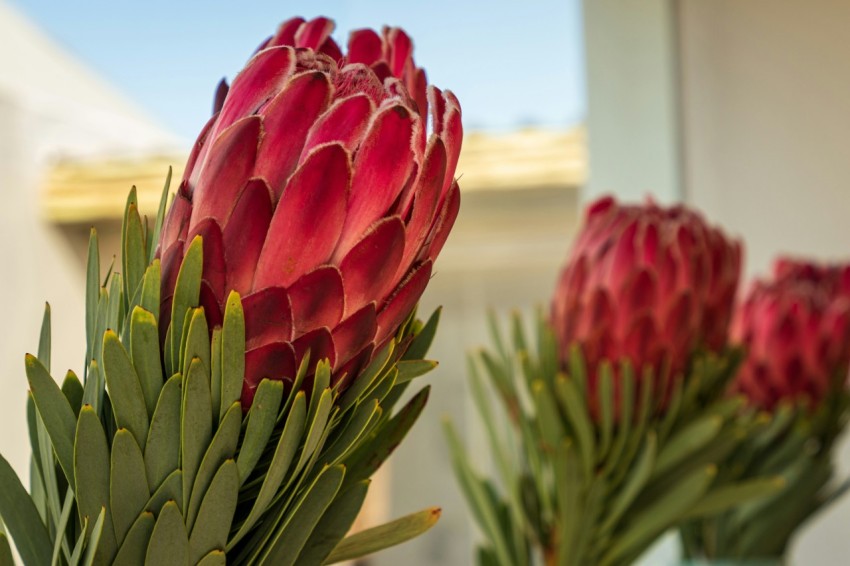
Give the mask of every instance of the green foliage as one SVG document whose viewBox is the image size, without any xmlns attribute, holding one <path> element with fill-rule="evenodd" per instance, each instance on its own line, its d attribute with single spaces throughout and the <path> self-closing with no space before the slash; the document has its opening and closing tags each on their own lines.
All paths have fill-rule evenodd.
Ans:
<svg viewBox="0 0 850 566">
<path fill-rule="evenodd" d="M 122 232 L 121 274 L 111 270 L 102 280 L 96 232 L 91 233 L 86 291 L 86 366 L 82 383 L 70 371 L 60 389 L 50 371 L 50 310 L 45 310 L 38 356 L 26 356 L 26 370 L 31 392 L 27 413 L 33 457 L 30 494 L 0 456 L 0 515 L 26 566 L 96 564 L 323 564 L 361 556 L 405 541 L 427 530 L 440 514 L 432 509 L 344 539 L 363 502 L 372 473 L 387 459 L 418 417 L 427 399 L 427 387 L 395 411 L 409 382 L 435 368 L 436 362 L 423 359 L 436 329 L 439 311 L 424 324 L 412 316 L 346 391 L 336 385 L 328 361 L 305 358 L 290 382 L 262 380 L 250 410 L 244 414 L 240 401 L 244 371 L 245 323 L 241 300 L 236 292 L 229 295 L 221 327 L 210 329 L 199 300 L 204 242 L 199 236 L 189 244 L 178 274 L 169 327 L 160 346 L 160 262 L 154 257 L 166 207 L 168 181 L 153 231 L 139 215 L 135 189 L 128 196 Z M 0 566 L 11 562 L 10 540 L 0 527 Z M 313 385 L 303 387 L 309 374 Z"/>
<path fill-rule="evenodd" d="M 698 509 L 700 516 L 682 526 L 680 532 L 686 557 L 744 561 L 782 558 L 795 533 L 813 516 L 834 501 L 850 487 L 850 479 L 839 485 L 834 478 L 834 444 L 850 416 L 850 397 L 842 376 L 838 375 L 833 381 L 830 394 L 826 396 L 824 403 L 813 411 L 806 403 L 782 403 L 770 413 L 764 412 L 759 418 L 766 424 L 731 451 L 723 464 L 723 471 L 730 481 L 740 484 L 766 487 L 759 478 L 778 475 L 781 488 L 770 490 L 762 499 L 733 507 Z M 740 501 L 739 494 L 732 490 L 718 496 L 716 500 Z"/>
<path fill-rule="evenodd" d="M 489 319 L 495 350 L 475 352 L 468 363 L 473 397 L 486 432 L 496 478 L 488 479 L 475 469 L 450 421 L 445 425 L 458 481 L 484 538 L 476 559 L 481 566 L 522 566 L 540 563 L 563 566 L 594 564 L 613 566 L 631 563 L 665 531 L 689 517 L 724 510 L 743 501 L 757 502 L 779 490 L 781 483 L 774 477 L 742 482 L 718 472 L 718 464 L 746 438 L 766 424 L 754 412 L 745 410 L 741 399 L 725 397 L 726 386 L 739 362 L 740 352 L 730 350 L 721 356 L 705 352 L 696 354 L 683 378 L 676 378 L 668 399 L 654 390 L 664 385 L 647 369 L 639 374 L 627 363 L 602 363 L 595 376 L 590 376 L 579 348 L 575 347 L 562 368 L 554 334 L 539 312 L 533 337 L 526 333 L 520 315 L 512 316 L 508 341 L 494 315 Z M 593 413 L 587 400 L 592 387 L 599 402 Z"/>
</svg>

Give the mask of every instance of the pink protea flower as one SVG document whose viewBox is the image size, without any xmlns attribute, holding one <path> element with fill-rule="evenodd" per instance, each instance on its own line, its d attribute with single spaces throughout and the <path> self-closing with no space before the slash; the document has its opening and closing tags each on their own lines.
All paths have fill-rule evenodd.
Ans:
<svg viewBox="0 0 850 566">
<path fill-rule="evenodd" d="M 221 88 L 216 98 L 220 107 L 201 133 L 190 156 L 180 188 L 166 220 L 159 249 L 163 264 L 162 328 L 167 326 L 176 275 L 186 247 L 197 234 L 203 236 L 204 264 L 201 301 L 211 326 L 218 324 L 230 289 L 241 293 L 246 321 L 246 368 L 242 405 L 249 406 L 261 378 L 290 379 L 308 347 L 314 359 L 328 358 L 338 375 L 352 374 L 392 337 L 421 295 L 458 212 L 460 196 L 454 175 L 462 140 L 461 111 L 454 94 L 427 85 L 425 72 L 414 64 L 411 40 L 400 28 L 385 28 L 382 35 L 368 29 L 352 32 L 346 55 L 330 36 L 334 26 L 330 19 L 289 19 L 258 50 L 227 91 Z"/>
<path fill-rule="evenodd" d="M 668 389 L 659 393 L 666 398 L 671 382 L 668 378 L 682 373 L 691 355 L 700 344 L 716 351 L 724 347 L 740 270 L 741 254 L 740 244 L 727 238 L 720 229 L 709 226 L 699 213 L 680 206 L 664 208 L 650 202 L 645 205 L 621 205 L 609 196 L 598 200 L 588 207 L 584 224 L 569 254 L 553 298 L 551 321 L 565 360 L 573 343 L 581 346 L 590 374 L 589 388 L 591 409 L 596 412 L 596 368 L 604 359 L 616 364 L 623 359 L 629 360 L 640 375 L 642 368 L 649 367 L 654 371 L 656 391 L 668 383 Z M 615 383 L 615 396 L 620 391 Z"/>
<path fill-rule="evenodd" d="M 850 296 L 847 285 L 850 266 L 824 266 L 813 263 L 781 259 L 775 265 L 775 279 L 768 281 L 755 281 L 736 310 L 731 332 L 732 340 L 746 347 L 747 357 L 736 377 L 734 388 L 748 397 L 755 405 L 769 410 L 782 400 L 795 401 L 806 399 L 814 410 L 828 392 L 835 379 L 844 379 L 850 367 Z"/>
</svg>

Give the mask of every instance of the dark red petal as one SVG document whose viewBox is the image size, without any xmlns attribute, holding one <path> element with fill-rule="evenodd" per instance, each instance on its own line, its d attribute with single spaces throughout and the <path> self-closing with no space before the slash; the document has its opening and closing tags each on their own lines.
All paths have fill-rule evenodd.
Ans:
<svg viewBox="0 0 850 566">
<path fill-rule="evenodd" d="M 241 118 L 254 114 L 265 102 L 275 96 L 286 84 L 295 67 L 295 51 L 290 47 L 275 47 L 261 50 L 248 62 L 243 70 L 237 75 L 232 84 L 219 117 L 219 123 L 216 127 L 216 132 L 220 132 Z"/>
<path fill-rule="evenodd" d="M 163 224 L 160 240 L 158 246 L 157 257 L 162 257 L 162 251 L 168 249 L 172 244 L 178 240 L 185 240 L 187 235 L 189 220 L 192 210 L 192 203 L 179 191 L 173 201 Z"/>
<path fill-rule="evenodd" d="M 295 376 L 297 369 L 294 349 L 290 343 L 273 343 L 245 352 L 245 378 L 243 384 L 242 402 L 243 410 L 249 408 L 253 400 L 255 390 L 264 377 L 273 380 L 292 382 Z"/>
<path fill-rule="evenodd" d="M 209 135 L 215 124 L 217 124 L 218 116 L 216 113 L 206 123 L 193 146 L 185 167 L 181 184 L 185 186 L 186 194 L 191 196 L 195 186 L 189 183 L 190 178 L 196 180 L 200 172 L 195 170 L 198 159 L 201 153 L 206 154 L 209 146 L 208 141 Z"/>
<path fill-rule="evenodd" d="M 286 289 L 279 287 L 272 287 L 243 297 L 242 302 L 245 319 L 246 345 L 247 350 L 261 347 L 274 342 L 287 342 L 292 340 L 292 310 L 289 296 Z"/>
<path fill-rule="evenodd" d="M 417 111 L 420 116 L 424 118 L 428 116 L 427 79 L 425 71 L 422 69 L 417 69 L 415 75 L 413 88 L 411 94 L 416 102 L 417 106 Z M 425 131 L 423 128 L 423 142 L 425 137 Z"/>
<path fill-rule="evenodd" d="M 371 343 L 358 353 L 340 367 L 335 370 L 332 379 L 332 385 L 337 386 L 341 380 L 345 382 L 338 386 L 343 391 L 358 377 L 372 359 L 372 355 L 374 351 L 374 346 Z"/>
<path fill-rule="evenodd" d="M 298 30 L 305 22 L 304 18 L 296 17 L 283 22 L 279 27 L 275 35 L 270 40 L 266 47 L 289 45 L 287 46 L 295 46 L 295 35 Z"/>
<path fill-rule="evenodd" d="M 327 74 L 317 71 L 310 71 L 294 76 L 286 86 L 263 110 L 265 135 L 260 146 L 256 168 L 257 175 L 267 179 L 275 196 L 279 197 L 288 179 L 299 160 L 308 132 L 315 121 L 328 105 L 331 88 Z"/>
<path fill-rule="evenodd" d="M 332 334 L 337 356 L 337 365 L 345 364 L 368 345 L 373 343 L 377 332 L 377 316 L 375 303 L 371 302 L 342 322 L 334 329 Z"/>
<path fill-rule="evenodd" d="M 387 34 L 390 47 L 390 57 L 389 64 L 393 75 L 399 78 L 404 78 L 404 72 L 412 57 L 413 45 L 408 35 L 400 28 L 391 28 Z"/>
<path fill-rule="evenodd" d="M 308 48 L 317 51 L 334 30 L 334 21 L 324 17 L 317 17 L 305 23 L 299 27 L 294 36 L 295 42 L 295 46 L 301 48 Z"/>
<path fill-rule="evenodd" d="M 429 259 L 411 273 L 402 282 L 378 314 L 378 334 L 375 342 L 380 344 L 393 335 L 418 302 L 427 285 L 431 275 L 432 263 Z"/>
<path fill-rule="evenodd" d="M 332 59 L 337 62 L 342 61 L 344 57 L 342 52 L 338 44 L 331 38 L 327 38 L 322 45 L 319 50 L 319 52 L 328 56 Z"/>
<path fill-rule="evenodd" d="M 388 78 L 392 77 L 391 69 L 387 63 L 383 61 L 379 61 L 369 67 L 381 83 L 382 83 Z"/>
<path fill-rule="evenodd" d="M 191 230 L 188 241 L 192 241 L 196 236 L 200 235 L 202 239 L 203 257 L 203 278 L 209 285 L 219 302 L 223 303 L 225 298 L 226 278 L 227 271 L 224 256 L 224 250 L 221 230 L 217 222 L 212 218 L 204 218 Z"/>
<path fill-rule="evenodd" d="M 220 112 L 223 106 L 224 102 L 229 90 L 229 86 L 226 79 L 222 78 L 218 84 L 214 93 L 213 108 L 212 113 L 214 116 Z"/>
<path fill-rule="evenodd" d="M 317 362 L 327 359 L 333 368 L 336 362 L 336 353 L 331 333 L 329 329 L 324 327 L 313 330 L 293 341 L 292 343 L 298 363 L 300 363 L 306 353 L 310 351 L 310 366 L 314 367 Z"/>
<path fill-rule="evenodd" d="M 202 281 L 200 289 L 200 295 L 199 304 L 203 307 L 208 327 L 211 329 L 221 325 L 223 321 L 222 313 L 218 297 L 215 294 L 207 281 Z"/>
<path fill-rule="evenodd" d="M 630 327 L 624 337 L 621 355 L 632 362 L 636 372 L 641 372 L 646 364 L 653 364 L 655 347 L 658 333 L 660 329 L 656 325 L 651 312 L 647 312 L 642 315 L 633 319 Z"/>
<path fill-rule="evenodd" d="M 393 284 L 392 278 L 396 272 L 403 253 L 405 233 L 403 223 L 399 217 L 395 216 L 378 221 L 370 230 L 345 256 L 339 266 L 342 276 L 346 299 L 346 315 L 352 314 L 371 301 L 382 300 Z"/>
<path fill-rule="evenodd" d="M 448 194 L 442 211 L 435 221 L 430 240 L 427 256 L 431 261 L 435 261 L 444 246 L 458 215 L 460 206 L 460 191 L 456 182 L 454 182 Z"/>
<path fill-rule="evenodd" d="M 351 174 L 347 151 L 340 144 L 328 144 L 315 149 L 303 164 L 293 175 L 274 213 L 260 258 L 253 288 L 260 289 L 271 286 L 288 286 L 304 274 L 327 262 L 339 238 L 345 215 L 346 202 Z"/>
<path fill-rule="evenodd" d="M 273 209 L 269 185 L 263 179 L 255 178 L 248 182 L 235 204 L 230 218 L 223 232 L 224 255 L 227 266 L 227 288 L 246 295 L 253 287 L 254 274 L 272 217 Z"/>
<path fill-rule="evenodd" d="M 382 58 L 382 41 L 380 37 L 374 30 L 368 29 L 360 29 L 351 32 L 349 36 L 348 47 L 348 61 L 351 63 L 362 63 L 369 66 Z"/>
<path fill-rule="evenodd" d="M 213 142 L 197 183 L 193 199 L 194 205 L 191 217 L 191 226 L 203 219 L 209 217 L 216 219 L 221 225 L 226 224 L 238 195 L 252 174 L 257 155 L 257 146 L 260 138 L 262 126 L 260 118 L 254 116 L 241 119 L 226 130 Z"/>
<path fill-rule="evenodd" d="M 427 237 L 434 218 L 445 172 L 446 162 L 445 148 L 441 139 L 432 135 L 427 149 L 424 163 L 415 185 L 412 212 L 406 228 L 404 253 L 396 276 L 396 280 L 401 278 L 418 255 Z"/>
<path fill-rule="evenodd" d="M 288 288 L 293 314 L 293 337 L 296 338 L 314 329 L 322 327 L 334 328 L 340 321 L 344 313 L 345 299 L 342 277 L 338 268 L 331 266 L 323 266 L 301 277 Z"/>
<path fill-rule="evenodd" d="M 394 105 L 379 112 L 372 123 L 354 159 L 349 207 L 341 240 L 334 254 L 335 260 L 340 260 L 360 238 L 367 228 L 385 213 L 401 191 L 413 165 L 411 145 L 411 139 L 413 123 L 410 112 L 404 106 Z"/>
<path fill-rule="evenodd" d="M 453 181 L 459 157 L 461 150 L 463 135 L 460 106 L 454 94 L 447 90 L 443 93 L 446 98 L 446 113 L 443 119 L 443 129 L 440 134 L 446 146 L 448 160 L 447 162 L 446 175 L 443 186 L 443 195 L 448 191 Z"/>
<path fill-rule="evenodd" d="M 349 152 L 353 153 L 359 144 L 374 110 L 374 105 L 368 95 L 361 93 L 336 101 L 316 122 L 312 127 L 307 137 L 301 161 L 304 161 L 312 148 L 328 142 L 337 142 L 343 145 Z"/>
</svg>

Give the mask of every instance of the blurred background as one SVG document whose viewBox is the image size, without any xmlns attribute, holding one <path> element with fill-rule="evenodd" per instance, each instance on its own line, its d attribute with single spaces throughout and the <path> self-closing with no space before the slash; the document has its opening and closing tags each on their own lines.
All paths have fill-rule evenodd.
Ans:
<svg viewBox="0 0 850 566">
<path fill-rule="evenodd" d="M 425 315 L 442 304 L 442 324 L 430 356 L 440 360 L 428 409 L 383 474 L 368 521 L 398 516 L 429 505 L 443 506 L 443 519 L 428 535 L 369 561 L 376 566 L 404 563 L 408 566 L 470 564 L 475 535 L 453 478 L 439 421 L 448 415 L 459 425 L 482 469 L 489 465 L 466 385 L 464 352 L 487 343 L 485 311 L 531 310 L 546 303 L 586 201 L 604 193 L 692 204 L 746 242 L 748 277 L 764 271 L 779 251 L 831 259 L 850 257 L 850 59 L 847 46 L 850 4 L 842 0 L 582 0 L 492 1 L 483 10 L 478 4 L 436 0 L 426 3 L 348 0 L 303 3 L 262 1 L 183 3 L 156 0 L 134 4 L 96 0 L 83 4 L 41 0 L 0 0 L 0 253 L 0 291 L 5 319 L 0 342 L 0 451 L 24 478 L 28 474 L 23 353 L 36 350 L 43 300 L 52 303 L 54 327 L 54 367 L 81 370 L 84 347 L 84 253 L 90 227 L 98 227 L 104 257 L 117 253 L 120 217 L 128 188 L 138 186 L 142 212 L 153 214 L 168 166 L 179 176 L 191 143 L 210 113 L 214 86 L 223 75 L 232 78 L 261 40 L 290 15 L 334 17 L 339 41 L 352 29 L 390 24 L 404 27 L 416 42 L 416 59 L 436 85 L 455 91 L 463 107 L 466 135 L 458 173 L 464 197 L 460 215 L 420 308 Z M 850 497 L 816 519 L 799 538 L 791 556 L 799 564 L 842 565 L 850 553 Z M 675 540 L 666 539 L 643 560 L 647 564 L 676 564 Z M 840 475 L 850 474 L 850 447 L 844 447 Z"/>
</svg>

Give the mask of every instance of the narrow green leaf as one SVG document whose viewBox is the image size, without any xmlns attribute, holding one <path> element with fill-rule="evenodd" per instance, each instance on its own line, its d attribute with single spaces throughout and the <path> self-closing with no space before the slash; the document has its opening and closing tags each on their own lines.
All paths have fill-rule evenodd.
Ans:
<svg viewBox="0 0 850 566">
<path fill-rule="evenodd" d="M 245 339 L 245 327 L 244 314 L 239 294 L 232 290 L 228 298 L 225 310 L 221 335 L 221 381 L 220 412 L 219 417 L 223 418 L 225 410 L 234 402 L 240 400 L 244 375 Z"/>
<path fill-rule="evenodd" d="M 161 264 L 159 259 L 154 259 L 151 264 L 147 267 L 142 283 L 141 293 L 138 306 L 152 314 L 157 322 L 160 318 L 161 268 Z"/>
<path fill-rule="evenodd" d="M 133 365 L 137 374 L 148 415 L 152 417 L 155 410 L 163 384 L 162 370 L 158 329 L 156 319 L 152 313 L 140 307 L 136 307 L 131 314 L 130 337 L 130 351 Z"/>
<path fill-rule="evenodd" d="M 38 358 L 47 370 L 50 373 L 51 361 L 51 311 L 49 303 L 45 303 L 45 306 L 41 328 L 38 350 Z"/>
<path fill-rule="evenodd" d="M 162 388 L 157 405 L 152 418 L 147 444 L 144 451 L 145 468 L 149 485 L 153 490 L 159 487 L 168 475 L 179 467 L 180 449 L 180 420 L 182 389 L 182 376 L 178 374 L 169 379 Z"/>
<path fill-rule="evenodd" d="M 265 379 L 260 382 L 247 417 L 247 425 L 244 439 L 242 443 L 237 461 L 238 465 L 240 482 L 244 483 L 250 475 L 266 447 L 273 431 L 283 395 L 283 381 Z"/>
<path fill-rule="evenodd" d="M 132 434 L 127 429 L 119 429 L 113 440 L 111 455 L 110 490 L 111 511 L 116 539 L 119 545 L 123 540 L 135 520 L 143 510 L 151 495 L 145 472 L 145 464 L 141 450 Z"/>
<path fill-rule="evenodd" d="M 82 404 L 84 392 L 83 386 L 74 371 L 68 370 L 62 384 L 61 389 L 73 411 L 75 418 L 79 414 Z"/>
<path fill-rule="evenodd" d="M 214 550 L 206 555 L 199 563 L 198 561 L 198 566 L 226 566 L 226 555 L 224 551 L 218 550 Z"/>
<path fill-rule="evenodd" d="M 394 341 L 390 341 L 375 357 L 361 374 L 354 381 L 342 396 L 339 403 L 343 412 L 360 400 L 363 393 L 367 391 L 372 384 L 384 371 L 394 352 L 395 346 Z"/>
<path fill-rule="evenodd" d="M 556 380 L 555 393 L 571 425 L 576 438 L 578 447 L 584 467 L 584 478 L 591 478 L 596 464 L 596 450 L 595 435 L 585 401 L 575 382 L 559 376 Z"/>
<path fill-rule="evenodd" d="M 211 389 L 212 411 L 215 425 L 219 425 L 218 424 L 222 418 L 221 402 L 222 388 L 222 334 L 221 327 L 216 327 L 213 331 L 211 345 Z"/>
<path fill-rule="evenodd" d="M 169 474 L 153 494 L 145 506 L 145 510 L 155 514 L 159 513 L 168 501 L 175 501 L 179 507 L 183 499 L 182 494 L 183 477 L 182 470 L 175 470 Z"/>
<path fill-rule="evenodd" d="M 104 334 L 103 347 L 103 368 L 110 397 L 118 426 L 129 430 L 135 438 L 139 446 L 144 447 L 146 443 L 150 423 L 146 403 L 146 399 L 138 376 L 128 354 L 121 343 L 119 338 L 113 331 L 109 330 Z"/>
<path fill-rule="evenodd" d="M 589 479 L 583 472 L 579 456 L 572 439 L 564 437 L 555 447 L 553 462 L 556 489 L 557 517 L 557 537 L 559 541 L 559 546 L 562 550 L 560 564 L 577 564 L 583 561 L 578 552 L 580 543 L 579 537 L 580 525 L 582 521 L 589 520 L 584 514 L 586 506 L 586 500 L 583 487 Z"/>
<path fill-rule="evenodd" d="M 600 461 L 606 457 L 611 446 L 613 436 L 614 424 L 614 404 L 613 381 L 610 365 L 603 365 L 599 371 L 599 388 L 600 410 L 601 417 L 599 425 L 600 431 L 600 438 L 598 450 L 598 457 Z"/>
<path fill-rule="evenodd" d="M 552 449 L 559 445 L 566 433 L 552 392 L 543 380 L 537 380 L 531 384 L 534 402 L 537 412 L 537 423 L 539 427 L 541 439 Z"/>
<path fill-rule="evenodd" d="M 181 465 L 183 472 L 183 502 L 182 509 L 188 509 L 188 501 L 200 463 L 212 438 L 211 396 L 207 371 L 200 359 L 195 358 L 192 362 L 184 384 L 180 423 L 181 439 Z"/>
<path fill-rule="evenodd" d="M 164 505 L 154 526 L 147 549 L 145 559 L 145 564 L 161 566 L 187 566 L 189 559 L 189 541 L 177 503 L 173 501 L 169 501 Z"/>
<path fill-rule="evenodd" d="M 297 474 L 303 469 L 308 460 L 319 448 L 320 442 L 325 435 L 329 419 L 333 405 L 333 395 L 331 389 L 328 388 L 323 391 L 317 404 L 315 412 L 312 416 L 308 414 L 309 426 L 303 449 L 294 473 Z M 316 391 L 312 395 L 316 397 Z"/>
<path fill-rule="evenodd" d="M 354 484 L 346 491 L 335 498 L 313 530 L 298 558 L 298 564 L 322 564 L 345 536 L 353 524 L 362 507 L 367 494 L 370 480 L 364 480 Z"/>
<path fill-rule="evenodd" d="M 96 560 L 100 563 L 109 563 L 112 559 L 104 554 L 104 548 L 99 544 L 104 534 L 104 530 L 108 521 L 106 507 L 100 509 L 100 511 L 92 528 L 87 545 L 86 552 L 83 561 L 83 566 L 92 566 Z"/>
<path fill-rule="evenodd" d="M 274 564 L 282 566 L 291 566 L 295 564 L 299 554 L 313 531 L 339 491 L 345 475 L 345 466 L 326 467 L 322 471 L 297 503 L 272 541 L 269 548 L 261 560 L 265 563 Z"/>
<path fill-rule="evenodd" d="M 203 307 L 195 308 L 191 315 L 185 347 L 181 353 L 182 365 L 182 370 L 184 374 L 188 374 L 189 365 L 194 358 L 199 358 L 203 363 L 205 368 L 211 368 L 210 352 L 211 348 L 209 331 Z"/>
<path fill-rule="evenodd" d="M 76 474 L 76 486 L 75 495 L 77 499 L 79 516 L 81 521 L 85 518 L 89 519 L 92 530 L 89 535 L 94 536 L 94 527 L 98 524 L 91 522 L 105 509 L 106 518 L 103 522 L 103 531 L 100 537 L 100 545 L 97 556 L 104 560 L 111 560 L 116 549 L 116 543 L 111 514 L 109 510 L 110 455 L 106 435 L 100 421 L 91 406 L 86 405 L 81 410 L 76 432 L 74 448 L 74 466 Z"/>
<path fill-rule="evenodd" d="M 87 346 L 86 357 L 87 364 L 94 354 L 94 345 L 97 341 L 95 331 L 98 305 L 100 296 L 100 268 L 97 233 L 95 229 L 91 227 L 87 257 L 86 294 L 86 342 Z"/>
<path fill-rule="evenodd" d="M 307 411 L 305 395 L 303 391 L 297 394 L 274 453 L 271 463 L 263 479 L 260 490 L 248 516 L 235 536 L 230 539 L 227 550 L 229 550 L 244 537 L 262 516 L 277 493 L 291 465 L 306 427 L 306 415 Z M 245 479 L 239 478 L 243 483 Z"/>
<path fill-rule="evenodd" d="M 362 437 L 370 428 L 376 424 L 378 418 L 382 412 L 377 399 L 371 399 L 359 404 L 354 411 L 350 420 L 344 427 L 337 428 L 342 431 L 335 440 L 323 454 L 325 461 L 331 464 L 341 463 L 347 454 L 358 445 Z"/>
<path fill-rule="evenodd" d="M 15 562 L 12 553 L 7 534 L 0 529 L 0 566 L 15 566 Z"/>
<path fill-rule="evenodd" d="M 354 559 L 406 542 L 424 533 L 436 524 L 442 511 L 438 508 L 429 508 L 395 520 L 386 524 L 359 532 L 343 539 L 323 564 L 331 564 Z"/>
<path fill-rule="evenodd" d="M 69 519 L 75 503 L 74 494 L 69 486 L 67 489 L 60 516 L 56 526 L 56 533 L 62 533 L 55 536 L 51 564 L 59 564 L 60 551 L 64 550 L 66 559 L 70 559 L 70 551 L 65 534 Z M 3 560 L 0 560 L 1 565 Z"/>
<path fill-rule="evenodd" d="M 154 529 L 155 521 L 154 514 L 149 511 L 143 511 L 136 519 L 132 525 L 119 549 L 113 564 L 124 566 L 144 566 L 146 553 L 150 539 Z"/>
<path fill-rule="evenodd" d="M 659 452 L 655 468 L 654 475 L 659 476 L 679 463 L 684 461 L 690 456 L 700 451 L 712 440 L 717 436 L 723 425 L 723 419 L 715 415 L 711 415 L 698 419 L 669 439 Z"/>
<path fill-rule="evenodd" d="M 106 325 L 106 330 L 110 329 L 114 330 L 122 328 L 122 320 L 124 312 L 124 297 L 122 293 L 123 283 L 123 277 L 121 273 L 113 273 L 109 286 L 107 314 L 105 319 Z"/>
<path fill-rule="evenodd" d="M 653 472 L 657 451 L 657 437 L 651 431 L 647 436 L 643 448 L 637 461 L 626 477 L 625 483 L 615 496 L 605 517 L 601 530 L 606 532 L 613 530 L 619 520 L 626 512 L 648 482 Z"/>
<path fill-rule="evenodd" d="M 437 367 L 438 362 L 430 360 L 408 360 L 397 363 L 398 375 L 396 383 L 403 383 L 426 374 Z"/>
<path fill-rule="evenodd" d="M 441 315 L 442 307 L 438 307 L 431 315 L 428 320 L 414 339 L 403 356 L 402 360 L 412 360 L 421 359 L 425 357 L 433 341 Z"/>
<path fill-rule="evenodd" d="M 226 545 L 238 499 L 239 485 L 238 469 L 234 460 L 228 459 L 221 465 L 204 497 L 195 523 L 189 538 L 189 548 L 190 564 L 198 561 L 211 551 L 223 549 Z"/>
<path fill-rule="evenodd" d="M 125 211 L 124 222 L 122 229 L 122 265 L 124 280 L 124 294 L 127 298 L 132 297 L 136 290 L 141 284 L 148 262 L 148 257 L 146 253 L 146 245 L 141 218 L 138 211 L 138 204 L 135 200 L 135 190 L 131 190 Z"/>
<path fill-rule="evenodd" d="M 25 564 L 32 565 L 50 564 L 52 546 L 49 535 L 33 502 L 9 463 L 0 454 L 0 483 L 3 487 L 0 491 L 0 517 L 6 525 Z"/>
<path fill-rule="evenodd" d="M 155 223 L 150 244 L 148 261 L 153 262 L 159 242 L 160 235 L 165 217 L 168 200 L 170 185 L 172 177 L 172 169 L 169 165 L 168 171 L 161 196 Z"/>
<path fill-rule="evenodd" d="M 215 475 L 225 461 L 234 458 L 240 436 L 242 420 L 241 403 L 235 402 L 231 406 L 221 423 L 204 455 L 193 485 L 188 508 L 185 514 L 187 530 L 191 532 L 202 502 L 213 481 Z"/>
<path fill-rule="evenodd" d="M 704 498 L 691 507 L 685 514 L 684 518 L 710 517 L 736 507 L 743 503 L 761 499 L 778 493 L 786 487 L 786 479 L 780 476 L 775 477 L 757 478 L 723 486 L 709 491 Z"/>
<path fill-rule="evenodd" d="M 203 263 L 203 246 L 201 236 L 196 236 L 186 250 L 176 281 L 172 306 L 171 329 L 171 362 L 173 371 L 179 371 L 178 360 L 183 332 L 184 319 L 188 310 L 198 306 Z"/>
<path fill-rule="evenodd" d="M 403 439 L 416 421 L 427 403 L 431 386 L 427 386 L 420 391 L 394 416 L 383 426 L 371 433 L 369 437 L 350 457 L 347 463 L 348 469 L 347 476 L 355 481 L 371 476 L 389 456 Z"/>
<path fill-rule="evenodd" d="M 42 364 L 33 356 L 28 354 L 25 359 L 26 371 L 29 384 L 35 404 L 47 430 L 59 463 L 70 483 L 74 485 L 74 438 L 77 420 L 71 407 L 61 390 Z"/>
</svg>

